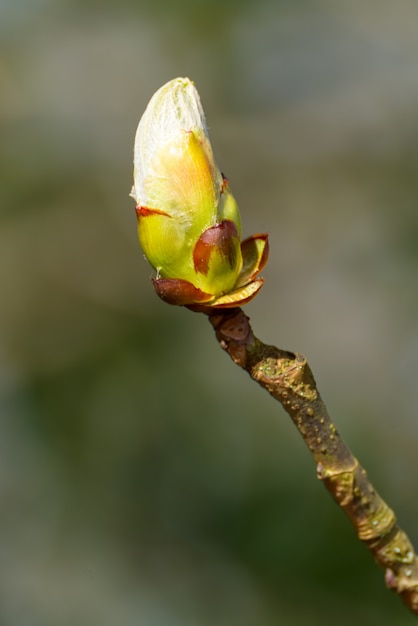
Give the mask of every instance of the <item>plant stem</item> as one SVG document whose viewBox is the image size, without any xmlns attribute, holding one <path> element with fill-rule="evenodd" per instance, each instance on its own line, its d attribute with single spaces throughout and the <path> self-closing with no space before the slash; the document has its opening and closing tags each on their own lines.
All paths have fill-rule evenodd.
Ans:
<svg viewBox="0 0 418 626">
<path fill-rule="evenodd" d="M 368 479 L 367 474 L 342 439 L 330 417 L 317 389 L 313 375 L 307 361 L 302 355 L 289 352 L 264 344 L 254 336 L 248 318 L 240 308 L 203 311 L 207 314 L 222 348 L 228 353 L 235 363 L 247 371 L 252 378 L 280 402 L 293 421 L 309 449 L 316 464 L 318 478 L 323 482 L 335 500 L 350 520 L 356 531 L 358 538 L 366 544 L 378 564 L 385 569 L 385 580 L 387 587 L 398 593 L 411 612 L 418 615 L 418 558 L 408 537 L 397 525 L 395 514 L 378 494 Z"/>
</svg>

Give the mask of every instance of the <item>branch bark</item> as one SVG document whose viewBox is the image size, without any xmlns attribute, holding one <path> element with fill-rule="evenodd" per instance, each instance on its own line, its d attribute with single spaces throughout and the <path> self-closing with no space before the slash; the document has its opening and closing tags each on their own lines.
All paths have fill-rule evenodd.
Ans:
<svg viewBox="0 0 418 626">
<path fill-rule="evenodd" d="M 248 318 L 240 308 L 205 311 L 215 331 L 218 342 L 236 364 L 245 369 L 252 378 L 280 402 L 293 421 L 309 449 L 316 464 L 317 474 L 355 528 L 358 538 L 366 544 L 378 564 L 385 569 L 385 581 L 387 586 L 398 594 L 412 613 L 418 615 L 418 558 L 407 534 L 398 527 L 394 512 L 378 494 L 369 480 L 365 471 L 343 441 L 329 415 L 317 388 L 312 372 L 306 360 L 302 355 L 289 352 L 264 344 L 254 336 Z"/>
</svg>

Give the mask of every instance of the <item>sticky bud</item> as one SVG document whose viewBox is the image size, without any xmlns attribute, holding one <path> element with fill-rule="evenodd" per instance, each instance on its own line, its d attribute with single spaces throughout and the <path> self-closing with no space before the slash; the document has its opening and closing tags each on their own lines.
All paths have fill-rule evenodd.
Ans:
<svg viewBox="0 0 418 626">
<path fill-rule="evenodd" d="M 215 163 L 204 114 L 198 93 L 192 82 L 186 78 L 176 78 L 160 88 L 151 99 L 139 123 L 135 138 L 134 159 L 134 184 L 131 194 L 136 202 L 139 240 L 146 257 L 158 274 L 153 282 L 157 295 L 170 304 L 224 308 L 239 306 L 252 299 L 263 285 L 263 279 L 257 277 L 267 261 L 268 251 L 268 235 L 255 235 L 241 242 L 241 225 L 238 207 L 229 189 L 228 182 Z"/>
</svg>

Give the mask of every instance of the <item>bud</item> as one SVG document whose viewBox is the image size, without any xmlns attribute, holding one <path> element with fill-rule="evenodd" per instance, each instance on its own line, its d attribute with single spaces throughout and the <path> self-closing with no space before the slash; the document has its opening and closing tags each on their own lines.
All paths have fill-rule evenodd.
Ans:
<svg viewBox="0 0 418 626">
<path fill-rule="evenodd" d="M 229 189 L 228 181 L 221 173 L 214 160 L 205 118 L 198 93 L 191 81 L 186 78 L 176 78 L 160 88 L 154 95 L 141 119 L 136 133 L 134 155 L 134 184 L 131 194 L 136 202 L 139 238 L 144 254 L 158 274 L 153 281 L 157 294 L 168 303 L 189 306 L 201 305 L 220 308 L 238 306 L 252 299 L 262 286 L 264 280 L 255 278 L 267 262 L 268 248 L 267 235 L 255 235 L 241 242 L 241 225 L 238 207 Z"/>
</svg>

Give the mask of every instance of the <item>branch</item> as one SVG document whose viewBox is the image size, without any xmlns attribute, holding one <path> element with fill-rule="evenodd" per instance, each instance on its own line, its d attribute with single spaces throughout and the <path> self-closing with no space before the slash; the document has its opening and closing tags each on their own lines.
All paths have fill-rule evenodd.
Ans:
<svg viewBox="0 0 418 626">
<path fill-rule="evenodd" d="M 358 538 L 366 544 L 378 564 L 385 569 L 385 580 L 387 587 L 398 593 L 411 612 L 418 615 L 418 558 L 408 537 L 397 525 L 395 514 L 378 494 L 368 479 L 365 471 L 343 441 L 331 419 L 317 389 L 310 367 L 302 355 L 284 351 L 264 344 L 254 336 L 248 318 L 240 308 L 233 309 L 203 310 L 208 316 L 221 346 L 230 356 L 235 363 L 247 371 L 252 378 L 280 402 L 293 421 L 309 449 L 316 464 L 318 478 L 322 481 L 355 528 Z"/>
</svg>

